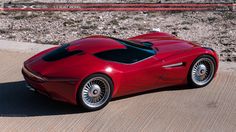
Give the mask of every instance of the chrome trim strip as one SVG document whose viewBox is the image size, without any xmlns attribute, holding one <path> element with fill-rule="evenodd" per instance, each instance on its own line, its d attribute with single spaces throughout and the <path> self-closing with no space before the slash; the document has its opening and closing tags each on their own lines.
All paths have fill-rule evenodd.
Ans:
<svg viewBox="0 0 236 132">
<path fill-rule="evenodd" d="M 163 66 L 165 68 L 170 68 L 174 67 L 183 66 L 184 63 L 182 62 L 178 62 L 180 63 L 171 64 Z"/>
</svg>

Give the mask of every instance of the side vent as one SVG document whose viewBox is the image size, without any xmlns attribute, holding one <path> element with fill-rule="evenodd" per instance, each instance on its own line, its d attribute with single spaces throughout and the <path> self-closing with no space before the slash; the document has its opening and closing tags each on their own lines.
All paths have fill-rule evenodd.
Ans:
<svg viewBox="0 0 236 132">
<path fill-rule="evenodd" d="M 167 65 L 162 66 L 165 68 L 171 68 L 175 67 L 184 66 L 184 63 L 182 62 L 178 62 L 180 63 L 176 63 Z"/>
</svg>

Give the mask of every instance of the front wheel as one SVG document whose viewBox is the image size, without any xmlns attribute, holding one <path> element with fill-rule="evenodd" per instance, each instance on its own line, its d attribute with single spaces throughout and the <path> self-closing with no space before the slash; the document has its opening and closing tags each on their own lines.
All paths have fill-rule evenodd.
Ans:
<svg viewBox="0 0 236 132">
<path fill-rule="evenodd" d="M 100 109 L 106 106 L 111 99 L 113 90 L 113 84 L 111 79 L 105 75 L 101 74 L 94 74 L 88 77 L 83 81 L 82 82 L 79 88 L 78 95 L 77 93 L 78 102 L 86 109 L 91 111 Z"/>
<path fill-rule="evenodd" d="M 203 55 L 194 60 L 194 61 L 190 68 L 188 77 L 188 81 L 191 86 L 196 87 L 201 87 L 205 86 L 211 82 L 214 76 L 216 68 L 216 62 L 214 58 L 212 56 L 208 55 Z"/>
</svg>

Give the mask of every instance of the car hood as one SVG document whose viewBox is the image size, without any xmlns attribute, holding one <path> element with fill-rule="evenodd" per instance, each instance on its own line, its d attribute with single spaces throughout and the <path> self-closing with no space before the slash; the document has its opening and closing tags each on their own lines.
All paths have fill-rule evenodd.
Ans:
<svg viewBox="0 0 236 132">
<path fill-rule="evenodd" d="M 142 42 L 148 42 L 153 44 L 152 47 L 157 50 L 157 54 L 158 58 L 163 58 L 188 50 L 195 48 L 200 47 L 200 46 L 194 43 L 187 41 L 176 38 L 178 37 L 170 36 L 167 36 L 163 37 L 147 38 L 143 38 L 135 39 L 135 41 Z"/>
</svg>

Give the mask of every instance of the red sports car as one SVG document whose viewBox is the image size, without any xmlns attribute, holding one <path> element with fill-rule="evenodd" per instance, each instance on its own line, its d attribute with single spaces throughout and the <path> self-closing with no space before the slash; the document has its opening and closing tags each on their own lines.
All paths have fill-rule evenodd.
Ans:
<svg viewBox="0 0 236 132">
<path fill-rule="evenodd" d="M 202 87 L 210 83 L 213 78 L 214 77 L 218 67 L 218 58 L 216 52 L 210 48 L 202 47 L 197 44 L 180 39 L 170 34 L 159 32 L 150 33 L 126 39 L 121 39 L 104 36 L 92 36 L 80 39 L 63 45 L 48 49 L 37 54 L 24 62 L 22 72 L 27 83 L 37 91 L 54 99 L 67 102 L 74 104 L 80 104 L 85 108 L 89 110 L 97 110 L 102 108 L 107 105 L 111 98 L 135 93 L 168 86 L 188 84 L 193 87 Z"/>
</svg>

